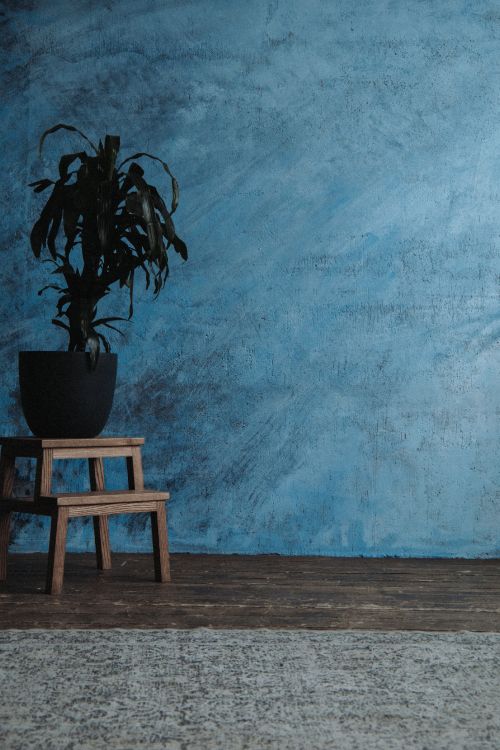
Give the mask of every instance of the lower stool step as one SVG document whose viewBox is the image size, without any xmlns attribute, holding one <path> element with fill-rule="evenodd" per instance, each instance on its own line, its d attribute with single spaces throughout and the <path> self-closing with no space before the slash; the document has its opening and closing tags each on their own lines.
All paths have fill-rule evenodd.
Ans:
<svg viewBox="0 0 500 750">
<path fill-rule="evenodd" d="M 114 503 L 139 502 L 164 502 L 169 500 L 170 496 L 168 492 L 163 492 L 143 489 L 141 490 L 131 490 L 109 491 L 102 490 L 78 493 L 61 493 L 48 495 L 40 497 L 40 502 L 57 506 L 92 505 L 96 505 L 102 503 L 110 504 Z"/>
</svg>

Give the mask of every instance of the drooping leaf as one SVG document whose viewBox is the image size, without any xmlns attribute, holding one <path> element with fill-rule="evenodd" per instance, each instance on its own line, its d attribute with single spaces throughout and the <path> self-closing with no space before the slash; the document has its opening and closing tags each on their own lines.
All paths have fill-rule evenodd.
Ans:
<svg viewBox="0 0 500 750">
<path fill-rule="evenodd" d="M 47 246 L 54 260 L 58 257 L 55 241 L 61 224 L 63 213 L 63 199 L 62 192 L 59 188 L 55 193 L 52 214 L 52 219 L 50 229 L 47 236 Z"/>
<path fill-rule="evenodd" d="M 178 206 L 179 200 L 179 186 L 177 180 L 172 175 L 172 196 L 171 213 L 173 214 Z"/>
<path fill-rule="evenodd" d="M 105 324 L 118 321 L 128 322 L 128 319 L 123 317 L 115 316 L 110 316 L 112 317 L 108 317 L 97 319 L 92 321 L 92 324 L 94 327 L 98 325 Z"/>
<path fill-rule="evenodd" d="M 123 238 L 131 244 L 139 256 L 144 256 L 148 249 L 147 236 L 139 231 L 136 226 L 130 226 L 127 231 L 123 233 Z"/>
<path fill-rule="evenodd" d="M 98 325 L 102 325 L 118 333 L 122 336 L 126 335 L 119 329 L 111 324 L 104 322 L 100 321 L 99 323 L 94 321 L 93 326 L 95 327 Z"/>
<path fill-rule="evenodd" d="M 126 196 L 126 207 L 128 212 L 137 216 L 143 217 L 142 202 L 138 193 L 134 192 Z"/>
<path fill-rule="evenodd" d="M 66 237 L 65 252 L 66 260 L 69 254 L 75 243 L 77 237 L 80 232 L 79 220 L 81 215 L 76 205 L 78 192 L 77 186 L 71 185 L 65 187 L 65 192 L 63 206 L 63 223 L 64 233 Z"/>
<path fill-rule="evenodd" d="M 56 318 L 53 318 L 51 322 L 56 326 L 57 326 L 67 331 L 68 332 L 70 332 L 70 330 L 69 326 L 64 323 Z"/>
<path fill-rule="evenodd" d="M 41 296 L 46 290 L 50 289 L 58 291 L 63 291 L 65 290 L 61 287 L 56 285 L 48 284 L 50 285 L 46 285 L 39 290 L 38 292 L 38 296 Z"/>
<path fill-rule="evenodd" d="M 146 152 L 139 152 L 129 157 L 128 157 L 119 165 L 118 170 L 119 170 L 128 162 L 144 157 L 151 159 L 161 164 L 166 173 L 170 176 L 172 188 L 172 196 L 171 213 L 174 213 L 178 205 L 179 195 L 179 187 L 177 181 L 169 169 L 168 164 L 158 157 L 157 157 Z"/>
<path fill-rule="evenodd" d="M 63 294 L 59 299 L 56 306 L 58 311 L 58 316 L 62 315 L 64 311 L 63 310 L 64 306 L 71 303 L 72 301 L 72 295 L 69 293 L 65 294 Z"/>
<path fill-rule="evenodd" d="M 146 280 L 146 290 L 148 290 L 150 286 L 150 277 L 151 275 L 145 264 L 141 261 L 140 266 L 144 272 Z"/>
<path fill-rule="evenodd" d="M 173 240 L 172 243 L 177 253 L 179 253 L 185 262 L 188 258 L 188 252 L 187 247 L 183 240 L 176 235 Z"/>
<path fill-rule="evenodd" d="M 53 191 L 40 215 L 39 219 L 35 223 L 32 229 L 30 237 L 31 245 L 35 257 L 39 257 L 41 253 L 41 248 L 46 246 L 48 232 L 55 213 L 58 211 L 59 197 L 58 187 L 56 186 Z"/>
<path fill-rule="evenodd" d="M 128 157 L 119 164 L 118 169 L 119 170 L 127 163 L 135 160 L 139 158 L 146 157 L 158 162 L 162 165 L 164 170 L 171 176 L 173 176 L 166 162 L 159 158 L 146 152 L 139 152 L 129 157 Z"/>
<path fill-rule="evenodd" d="M 45 245 L 46 238 L 48 230 L 49 222 L 48 218 L 41 216 L 33 226 L 30 236 L 30 241 L 32 250 L 36 258 L 40 257 L 42 247 Z"/>
<path fill-rule="evenodd" d="M 43 191 L 51 185 L 55 184 L 53 180 L 47 179 L 42 179 L 31 183 L 27 186 L 34 187 L 34 192 L 39 193 Z"/>
<path fill-rule="evenodd" d="M 154 207 L 160 212 L 164 221 L 162 228 L 164 234 L 169 242 L 172 243 L 175 236 L 175 229 L 174 224 L 163 200 L 154 186 L 149 188 Z"/>
<path fill-rule="evenodd" d="M 60 160 L 59 165 L 59 169 L 60 179 L 65 182 L 68 178 L 68 171 L 69 167 L 76 159 L 80 159 L 81 163 L 85 161 L 88 155 L 84 152 L 80 152 L 76 153 L 63 155 Z"/>
<path fill-rule="evenodd" d="M 129 178 L 128 174 L 121 172 L 117 172 L 117 178 L 119 182 L 118 195 L 118 200 L 120 204 L 125 198 L 128 192 L 133 188 L 133 184 Z"/>
<path fill-rule="evenodd" d="M 39 154 L 41 155 L 43 147 L 44 142 L 47 136 L 58 131 L 62 129 L 69 131 L 78 133 L 91 147 L 97 154 L 97 150 L 93 143 L 89 140 L 87 136 L 75 127 L 67 124 L 60 123 L 46 130 L 42 135 L 40 139 L 39 146 Z"/>
<path fill-rule="evenodd" d="M 111 350 L 110 342 L 109 341 L 101 332 L 97 333 L 98 338 L 101 340 L 104 346 L 106 352 L 109 353 Z"/>
<path fill-rule="evenodd" d="M 66 276 L 70 275 L 75 275 L 76 272 L 72 265 L 63 257 L 63 262 L 57 268 L 52 271 L 52 274 L 64 274 L 66 278 Z"/>
<path fill-rule="evenodd" d="M 130 275 L 128 284 L 127 284 L 129 288 L 129 315 L 128 317 L 129 321 L 132 317 L 133 313 L 133 302 L 134 280 L 134 271 L 132 270 Z"/>
<path fill-rule="evenodd" d="M 157 258 L 161 253 L 163 249 L 162 240 L 162 230 L 156 215 L 152 196 L 149 187 L 143 178 L 143 170 L 139 165 L 132 163 L 129 168 L 128 172 L 129 176 L 137 191 L 135 199 L 131 197 L 135 194 L 127 195 L 126 206 L 131 205 L 133 209 L 133 213 L 141 216 L 145 223 L 149 243 L 150 253 L 153 258 Z"/>
</svg>

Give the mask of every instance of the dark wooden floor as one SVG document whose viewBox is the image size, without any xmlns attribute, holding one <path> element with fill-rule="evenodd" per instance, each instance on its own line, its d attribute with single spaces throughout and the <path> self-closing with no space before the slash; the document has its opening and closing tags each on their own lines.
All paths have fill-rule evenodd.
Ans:
<svg viewBox="0 0 500 750">
<path fill-rule="evenodd" d="M 9 555 L 9 582 L 0 584 L 0 628 L 193 628 L 202 626 L 216 628 L 280 628 L 409 630 L 440 631 L 468 630 L 500 632 L 500 560 L 379 559 L 259 556 L 220 556 L 176 554 L 172 556 L 173 583 L 161 585 L 154 582 L 152 560 L 150 555 L 114 554 L 114 570 L 104 573 L 95 571 L 93 555 L 67 555 L 64 593 L 57 598 L 43 594 L 46 556 L 37 555 Z"/>
</svg>

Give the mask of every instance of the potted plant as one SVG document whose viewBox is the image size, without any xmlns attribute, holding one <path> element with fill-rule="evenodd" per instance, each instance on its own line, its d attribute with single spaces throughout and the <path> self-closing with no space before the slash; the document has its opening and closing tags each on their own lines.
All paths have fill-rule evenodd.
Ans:
<svg viewBox="0 0 500 750">
<path fill-rule="evenodd" d="M 19 352 L 19 375 L 22 407 L 30 429 L 36 436 L 76 438 L 94 437 L 102 431 L 110 413 L 116 380 L 117 356 L 113 354 L 106 334 L 109 329 L 120 332 L 115 323 L 132 318 L 135 275 L 144 274 L 146 285 L 156 298 L 165 284 L 169 271 L 167 251 L 171 245 L 186 261 L 188 252 L 185 243 L 177 236 L 172 219 L 179 200 L 178 185 L 167 164 L 158 157 L 141 151 L 119 162 L 120 137 L 109 135 L 96 146 L 78 129 L 69 125 L 59 124 L 44 132 L 40 140 L 40 154 L 47 136 L 62 129 L 75 132 L 86 141 L 86 150 L 63 155 L 59 162 L 59 175 L 56 180 L 40 179 L 30 185 L 38 194 L 51 186 L 51 193 L 31 231 L 31 247 L 36 258 L 41 258 L 44 250 L 52 267 L 53 281 L 38 291 L 55 290 L 58 296 L 53 324 L 68 335 L 67 351 Z M 146 182 L 143 169 L 137 161 L 145 157 L 160 163 L 170 179 L 172 197 L 169 209 L 155 186 Z M 129 296 L 129 318 L 113 316 L 98 317 L 98 304 L 115 287 L 127 287 Z"/>
</svg>

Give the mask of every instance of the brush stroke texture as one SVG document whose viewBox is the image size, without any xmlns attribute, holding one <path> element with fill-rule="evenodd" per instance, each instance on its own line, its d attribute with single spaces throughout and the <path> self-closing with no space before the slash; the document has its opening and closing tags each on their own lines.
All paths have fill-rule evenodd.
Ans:
<svg viewBox="0 0 500 750">
<path fill-rule="evenodd" d="M 47 270 L 29 257 L 28 232 L 38 207 L 26 183 L 54 171 L 59 149 L 79 145 L 71 135 L 50 143 L 41 161 L 36 150 L 39 132 L 56 122 L 70 121 L 92 135 L 120 132 L 126 152 L 142 149 L 166 156 L 178 177 L 182 190 L 177 222 L 192 252 L 186 266 L 173 257 L 171 279 L 162 297 L 152 306 L 140 291 L 135 320 L 120 343 L 120 380 L 108 431 L 146 435 L 145 463 L 147 483 L 172 491 L 170 523 L 173 550 L 284 554 L 492 556 L 500 554 L 499 414 L 499 338 L 500 16 L 494 2 L 335 0 L 171 2 L 118 0 L 77 2 L 4 2 L 2 59 L 4 106 L 0 112 L 3 165 L 0 180 L 2 213 L 0 329 L 2 431 L 25 433 L 17 396 L 17 350 L 63 347 L 63 336 L 50 328 L 51 302 L 35 297 Z M 145 518 L 124 518 L 111 522 L 114 549 L 149 550 L 149 532 Z M 44 521 L 17 519 L 12 549 L 29 551 L 47 548 Z M 92 549 L 91 525 L 82 521 L 70 527 L 69 549 Z M 59 466 L 58 482 L 83 487 L 82 466 Z M 16 487 L 19 494 L 29 491 L 33 470 L 21 463 Z M 111 485 L 120 486 L 125 472 L 107 465 Z M 115 300 L 117 315 L 126 312 L 126 294 Z"/>
</svg>

